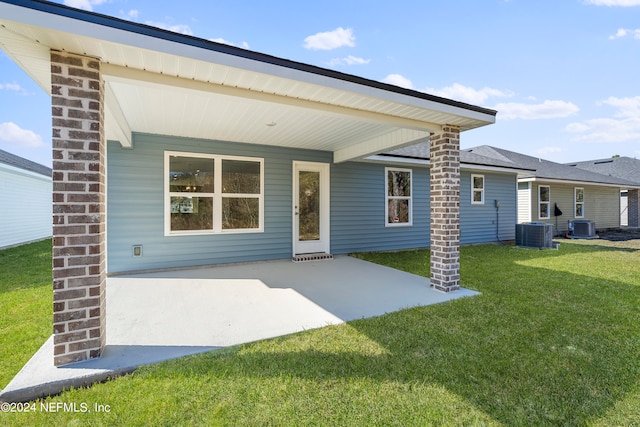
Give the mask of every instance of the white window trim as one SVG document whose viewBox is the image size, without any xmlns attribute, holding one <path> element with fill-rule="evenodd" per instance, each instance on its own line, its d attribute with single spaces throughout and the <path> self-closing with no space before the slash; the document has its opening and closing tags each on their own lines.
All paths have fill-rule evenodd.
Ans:
<svg viewBox="0 0 640 427">
<path fill-rule="evenodd" d="M 551 215 L 550 206 L 551 201 L 550 186 L 548 185 L 539 185 L 538 188 L 538 211 L 537 213 L 538 219 L 550 219 Z M 540 196 L 540 189 L 544 187 L 548 189 L 549 199 L 548 201 L 542 202 Z M 544 217 L 540 216 L 541 208 L 540 210 L 542 203 L 547 204 L 548 208 L 547 210 L 548 214 L 548 216 Z"/>
<path fill-rule="evenodd" d="M 584 218 L 584 212 L 585 214 L 584 205 L 585 205 L 584 200 L 585 193 L 583 187 L 578 187 L 574 188 L 574 217 L 577 218 Z M 577 194 L 578 190 L 581 190 L 583 195 L 583 201 L 578 203 L 577 198 Z M 577 216 L 576 214 L 578 205 L 582 205 L 582 216 Z"/>
<path fill-rule="evenodd" d="M 385 167 L 385 173 L 384 177 L 385 183 L 385 200 L 384 217 L 385 227 L 407 227 L 413 225 L 413 176 L 412 169 L 389 167 Z M 388 179 L 388 175 L 390 171 L 404 172 L 408 172 L 410 176 L 410 192 L 409 196 L 389 196 Z M 389 200 L 405 200 L 407 198 L 409 202 L 408 205 L 409 215 L 408 222 L 404 223 L 389 223 L 388 218 L 388 212 Z"/>
<path fill-rule="evenodd" d="M 249 233 L 264 232 L 264 159 L 260 158 L 197 153 L 170 151 L 165 151 L 164 164 L 164 236 L 208 235 L 215 234 L 244 234 Z M 214 217 L 213 226 L 212 230 L 189 230 L 171 231 L 171 197 L 184 197 L 185 193 L 169 191 L 170 187 L 169 179 L 170 157 L 172 156 L 190 157 L 212 159 L 214 162 L 214 193 L 188 193 L 195 197 L 212 197 Z M 222 193 L 222 160 L 232 160 L 258 162 L 260 163 L 260 194 L 250 194 Z M 248 229 L 222 229 L 222 215 L 216 213 L 222 212 L 222 199 L 232 197 L 254 198 L 259 199 L 259 227 Z"/>
<path fill-rule="evenodd" d="M 471 204 L 476 205 L 484 205 L 485 201 L 485 187 L 486 181 L 484 175 L 478 174 L 472 174 L 471 177 Z M 482 183 L 483 185 L 481 189 L 476 189 L 474 186 L 474 178 L 475 178 L 478 177 L 482 178 Z M 481 201 L 474 201 L 474 195 L 477 190 L 481 193 Z"/>
</svg>

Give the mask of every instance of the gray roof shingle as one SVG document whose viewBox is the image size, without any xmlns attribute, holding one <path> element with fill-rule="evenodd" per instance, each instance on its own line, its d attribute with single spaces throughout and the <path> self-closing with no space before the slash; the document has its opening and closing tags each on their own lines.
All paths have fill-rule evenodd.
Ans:
<svg viewBox="0 0 640 427">
<path fill-rule="evenodd" d="M 529 168 L 523 168 L 507 160 L 484 156 L 478 153 L 462 150 L 460 151 L 460 160 L 462 164 L 498 167 L 512 169 L 519 171 L 526 170 Z M 394 150 L 381 154 L 385 156 L 417 159 L 426 160 L 430 160 L 430 146 L 428 141 Z"/>
<path fill-rule="evenodd" d="M 10 153 L 0 149 L 0 163 L 2 163 L 19 168 L 25 170 L 33 172 L 46 176 L 51 177 L 52 175 L 52 169 L 40 164 L 24 158 L 18 156 Z"/>
<path fill-rule="evenodd" d="M 636 182 L 613 176 L 554 162 L 531 156 L 490 146 L 485 145 L 469 149 L 467 151 L 504 161 L 509 161 L 520 167 L 535 170 L 530 176 L 542 179 L 576 181 L 598 184 L 618 185 L 622 187 L 629 186 L 638 186 L 640 182 Z"/>
<path fill-rule="evenodd" d="M 633 182 L 640 185 L 640 160 L 628 157 L 616 157 L 618 158 L 601 159 L 597 160 L 569 163 L 566 165 L 578 168 L 618 178 Z"/>
</svg>

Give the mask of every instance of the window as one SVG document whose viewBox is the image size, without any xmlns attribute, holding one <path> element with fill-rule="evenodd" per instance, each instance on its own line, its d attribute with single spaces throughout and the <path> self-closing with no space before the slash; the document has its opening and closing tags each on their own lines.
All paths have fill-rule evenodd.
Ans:
<svg viewBox="0 0 640 427">
<path fill-rule="evenodd" d="M 584 218 L 584 189 L 582 188 L 575 188 L 574 190 L 574 194 L 575 218 Z"/>
<path fill-rule="evenodd" d="M 538 187 L 538 205 L 539 219 L 550 219 L 550 187 L 542 185 Z"/>
<path fill-rule="evenodd" d="M 472 193 L 471 204 L 484 204 L 484 175 L 473 175 L 472 173 L 471 177 Z"/>
<path fill-rule="evenodd" d="M 165 152 L 165 187 L 166 191 L 165 222 L 165 234 L 170 235 L 199 234 L 231 232 L 263 231 L 263 194 L 264 196 L 263 173 L 263 159 L 174 152 Z"/>
<path fill-rule="evenodd" d="M 412 182 L 412 171 L 408 169 L 385 168 L 386 176 L 385 190 L 387 211 L 386 226 L 403 226 L 412 225 L 412 191 L 411 186 Z"/>
</svg>

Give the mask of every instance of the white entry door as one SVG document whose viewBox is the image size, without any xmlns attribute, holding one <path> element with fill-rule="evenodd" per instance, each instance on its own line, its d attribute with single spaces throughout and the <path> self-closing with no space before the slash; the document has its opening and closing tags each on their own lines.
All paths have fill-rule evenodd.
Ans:
<svg viewBox="0 0 640 427">
<path fill-rule="evenodd" d="M 323 252 L 329 253 L 330 247 L 329 236 L 330 232 L 329 187 L 329 163 L 293 162 L 293 234 L 294 238 L 293 245 L 293 255 Z"/>
</svg>

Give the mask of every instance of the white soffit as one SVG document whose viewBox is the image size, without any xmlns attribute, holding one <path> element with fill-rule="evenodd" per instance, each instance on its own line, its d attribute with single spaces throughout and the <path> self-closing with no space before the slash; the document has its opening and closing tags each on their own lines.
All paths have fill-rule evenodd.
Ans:
<svg viewBox="0 0 640 427">
<path fill-rule="evenodd" d="M 440 129 L 441 124 L 457 125 L 466 130 L 496 122 L 495 115 L 369 86 L 346 80 L 195 46 L 0 2 L 0 47 L 13 59 L 46 91 L 50 94 L 50 48 L 101 58 L 106 86 L 105 131 L 107 139 L 119 140 L 124 146 L 131 146 L 131 132 L 140 132 L 334 151 L 336 162 L 363 157 L 410 143 Z"/>
</svg>

